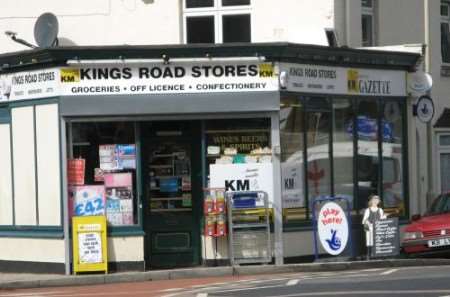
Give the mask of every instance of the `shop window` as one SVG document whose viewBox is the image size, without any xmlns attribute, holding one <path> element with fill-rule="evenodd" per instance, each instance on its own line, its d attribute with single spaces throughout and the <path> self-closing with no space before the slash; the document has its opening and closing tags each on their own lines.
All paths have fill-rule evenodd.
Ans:
<svg viewBox="0 0 450 297">
<path fill-rule="evenodd" d="M 441 37 L 441 49 L 442 61 L 445 63 L 450 63 L 450 31 L 449 27 L 450 23 L 450 2 L 445 1 L 441 1 L 440 11 L 441 19 L 440 29 Z"/>
<path fill-rule="evenodd" d="M 331 182 L 331 178 L 332 174 L 331 169 L 330 146 L 330 139 L 332 120 L 332 115 L 329 102 L 326 98 L 313 97 L 311 98 L 306 98 L 306 124 L 307 164 L 308 198 L 308 202 L 311 206 L 315 199 L 326 197 L 332 195 Z"/>
<path fill-rule="evenodd" d="M 287 209 L 285 202 L 283 206 L 285 224 L 312 219 L 313 203 L 316 198 L 324 198 L 333 195 L 347 198 L 355 216 L 362 209 L 367 208 L 367 199 L 372 194 L 380 195 L 386 212 L 393 216 L 405 217 L 406 213 L 404 154 L 405 106 L 401 100 L 381 99 L 304 97 L 293 94 L 285 94 L 281 99 L 280 124 L 282 187 L 283 202 L 288 199 L 298 203 L 296 208 Z M 305 145 L 307 161 L 304 168 Z M 293 173 L 298 177 L 298 182 L 291 176 Z M 289 178 L 294 181 L 283 184 Z M 305 175 L 307 183 L 304 188 Z"/>
<path fill-rule="evenodd" d="M 242 42 L 251 42 L 251 13 L 250 0 L 212 0 L 208 1 L 204 0 L 184 0 L 184 8 L 183 12 L 184 20 L 184 38 L 186 43 L 219 43 Z"/>
<path fill-rule="evenodd" d="M 222 120 L 210 120 L 206 121 L 206 132 L 207 156 L 210 164 L 230 164 L 253 163 L 262 163 L 266 162 L 271 163 L 270 130 L 270 121 L 263 118 L 261 119 L 244 119 Z"/>
<path fill-rule="evenodd" d="M 379 188 L 380 174 L 378 134 L 379 127 L 378 122 L 378 100 L 360 100 L 358 104 L 358 111 L 356 121 L 356 133 L 358 138 L 357 153 L 357 178 L 358 194 L 357 198 L 354 202 L 355 207 L 359 209 L 367 207 L 367 200 L 370 195 L 375 194 L 379 195 Z"/>
<path fill-rule="evenodd" d="M 207 188 L 220 191 L 234 192 L 247 191 L 260 191 L 265 192 L 268 196 L 269 200 L 273 200 L 273 189 L 272 185 L 273 177 L 270 119 L 264 118 L 255 118 L 253 119 L 231 119 L 211 120 L 205 121 L 206 166 L 207 176 L 205 184 Z M 243 211 L 242 219 L 254 222 L 258 222 L 264 212 L 262 209 L 261 212 L 247 213 Z"/>
<path fill-rule="evenodd" d="M 404 128 L 403 122 L 404 116 L 404 103 L 397 101 L 386 101 L 383 108 L 382 131 L 382 156 L 383 160 L 382 169 L 382 193 L 383 205 L 386 212 L 398 216 L 405 216 L 405 198 L 403 178 L 403 148 L 404 138 L 403 134 Z"/>
<path fill-rule="evenodd" d="M 70 208 L 71 215 L 79 216 L 105 214 L 110 226 L 123 226 L 138 224 L 137 203 L 136 152 L 135 126 L 133 122 L 89 122 L 87 123 L 72 123 L 68 125 L 69 133 L 68 147 L 69 161 L 68 177 Z"/>
<path fill-rule="evenodd" d="M 281 100 L 280 113 L 280 133 L 281 155 L 282 192 L 283 214 L 284 222 L 288 223 L 299 220 L 301 221 L 307 218 L 307 206 L 305 197 L 304 152 L 304 108 L 300 99 L 295 96 L 283 96 Z"/>
<path fill-rule="evenodd" d="M 361 14 L 362 34 L 362 46 L 366 47 L 375 45 L 375 15 L 374 0 L 362 0 L 361 4 L 362 8 Z"/>
<path fill-rule="evenodd" d="M 353 205 L 354 196 L 354 181 L 353 177 L 354 173 L 354 139 L 352 130 L 354 115 L 352 100 L 346 99 L 335 99 L 333 102 L 333 110 L 334 114 L 333 121 L 333 152 L 332 152 L 334 184 L 334 194 L 338 196 L 347 198 Z"/>
</svg>

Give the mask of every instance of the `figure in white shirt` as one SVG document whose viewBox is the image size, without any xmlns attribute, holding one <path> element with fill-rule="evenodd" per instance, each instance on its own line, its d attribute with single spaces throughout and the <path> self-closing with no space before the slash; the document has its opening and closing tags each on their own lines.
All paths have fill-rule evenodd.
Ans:
<svg viewBox="0 0 450 297">
<path fill-rule="evenodd" d="M 372 251 L 372 248 L 374 244 L 373 239 L 374 225 L 375 221 L 379 220 L 386 219 L 386 217 L 382 209 L 378 206 L 381 200 L 380 200 L 379 196 L 375 195 L 370 195 L 368 202 L 368 208 L 364 212 L 362 223 L 363 224 L 366 238 L 367 255 L 367 259 L 369 259 Z"/>
</svg>

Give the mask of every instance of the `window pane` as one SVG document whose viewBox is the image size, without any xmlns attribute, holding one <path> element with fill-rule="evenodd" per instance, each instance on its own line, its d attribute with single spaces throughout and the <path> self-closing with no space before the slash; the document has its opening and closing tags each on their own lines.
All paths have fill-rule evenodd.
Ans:
<svg viewBox="0 0 450 297">
<path fill-rule="evenodd" d="M 188 17 L 186 20 L 187 24 L 186 29 L 187 27 L 187 43 L 215 43 L 214 22 L 214 16 L 207 16 L 205 17 Z"/>
<path fill-rule="evenodd" d="M 209 7 L 213 7 L 214 5 L 214 0 L 186 0 L 186 8 L 194 8 Z"/>
<path fill-rule="evenodd" d="M 450 62 L 450 38 L 449 23 L 441 23 L 441 53 L 443 62 Z"/>
<path fill-rule="evenodd" d="M 310 206 L 316 197 L 331 195 L 331 171 L 329 151 L 330 136 L 332 119 L 328 104 L 328 100 L 321 98 L 310 98 L 307 103 L 307 113 L 306 117 L 307 123 L 307 168 L 308 190 L 308 198 L 309 204 Z"/>
<path fill-rule="evenodd" d="M 358 105 L 358 116 L 356 120 L 358 141 L 357 164 L 358 195 L 357 200 L 354 201 L 355 208 L 363 208 L 367 207 L 367 199 L 372 194 L 379 194 L 379 176 L 378 139 L 378 105 L 376 101 L 372 100 L 361 100 Z"/>
<path fill-rule="evenodd" d="M 439 144 L 442 146 L 450 146 L 450 135 L 442 135 L 444 136 L 440 136 Z"/>
<path fill-rule="evenodd" d="M 334 191 L 336 195 L 346 197 L 353 201 L 354 188 L 353 175 L 353 151 L 354 153 L 353 144 L 353 136 L 351 128 L 353 124 L 353 109 L 351 100 L 347 99 L 335 99 L 333 103 L 334 114 L 333 137 L 333 157 Z"/>
<path fill-rule="evenodd" d="M 250 0 L 222 0 L 222 6 L 235 6 L 246 5 L 250 5 Z"/>
<path fill-rule="evenodd" d="M 383 204 L 386 212 L 400 216 L 405 215 L 403 175 L 402 165 L 403 157 L 403 113 L 404 105 L 402 102 L 388 101 L 384 105 L 383 119 L 382 123 L 383 139 L 382 147 L 383 167 L 383 198 Z"/>
<path fill-rule="evenodd" d="M 447 4 L 441 4 L 440 9 L 440 15 L 443 16 L 449 16 L 449 5 Z"/>
<path fill-rule="evenodd" d="M 304 190 L 304 133 L 303 135 L 304 126 L 303 107 L 299 99 L 295 97 L 283 97 L 281 100 L 280 123 L 281 159 L 282 183 L 282 193 L 284 220 L 287 223 L 306 219 L 306 206 Z"/>
<path fill-rule="evenodd" d="M 365 46 L 372 46 L 373 44 L 373 23 L 372 16 L 370 15 L 362 15 L 362 45 Z"/>
<path fill-rule="evenodd" d="M 244 15 L 229 15 L 223 16 L 223 43 L 236 42 L 251 42 L 250 18 L 250 14 Z"/>
<path fill-rule="evenodd" d="M 136 156 L 134 122 L 93 122 L 89 123 L 72 123 L 72 149 L 74 158 L 81 158 L 85 160 L 85 185 L 71 187 L 71 203 L 74 207 L 73 211 L 75 215 L 89 215 L 89 203 L 86 203 L 84 208 L 75 207 L 78 197 L 82 197 L 84 192 L 89 193 L 95 192 L 102 187 L 106 197 L 106 216 L 109 225 L 117 226 L 130 225 L 138 223 L 136 169 Z"/>
<path fill-rule="evenodd" d="M 450 154 L 448 153 L 441 153 L 440 156 L 440 165 L 441 187 L 441 191 L 442 193 L 446 193 L 450 191 Z"/>
<path fill-rule="evenodd" d="M 361 3 L 362 7 L 367 7 L 372 8 L 373 6 L 373 1 L 371 0 L 362 0 Z"/>
</svg>

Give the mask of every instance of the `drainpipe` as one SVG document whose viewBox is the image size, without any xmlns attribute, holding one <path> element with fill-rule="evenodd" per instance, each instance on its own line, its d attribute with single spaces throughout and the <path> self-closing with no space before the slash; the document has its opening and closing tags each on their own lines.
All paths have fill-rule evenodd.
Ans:
<svg viewBox="0 0 450 297">
<path fill-rule="evenodd" d="M 433 198 L 434 194 L 434 183 L 433 160 L 433 136 L 432 125 L 431 121 L 426 124 L 427 144 L 427 185 L 427 200 L 425 201 L 425 205 L 421 205 L 421 210 L 425 210 L 428 206 L 428 202 Z M 424 0 L 424 42 L 426 46 L 424 59 L 425 63 L 424 67 L 425 72 L 431 74 L 431 53 L 430 24 L 430 0 Z"/>
<path fill-rule="evenodd" d="M 351 18 L 350 9 L 351 5 L 350 2 L 349 4 L 350 0 L 345 0 L 344 3 L 344 7 L 345 25 L 345 36 L 346 46 L 350 46 L 350 37 L 351 25 L 350 16 Z"/>
</svg>

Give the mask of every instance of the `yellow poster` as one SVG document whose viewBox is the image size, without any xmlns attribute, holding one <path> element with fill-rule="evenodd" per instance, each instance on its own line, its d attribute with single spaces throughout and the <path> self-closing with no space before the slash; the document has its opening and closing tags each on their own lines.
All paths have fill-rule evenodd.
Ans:
<svg viewBox="0 0 450 297">
<path fill-rule="evenodd" d="M 108 266 L 107 251 L 107 243 L 106 216 L 79 216 L 72 218 L 73 246 L 73 264 L 74 274 L 82 272 L 86 272 L 103 271 L 107 273 Z"/>
</svg>

